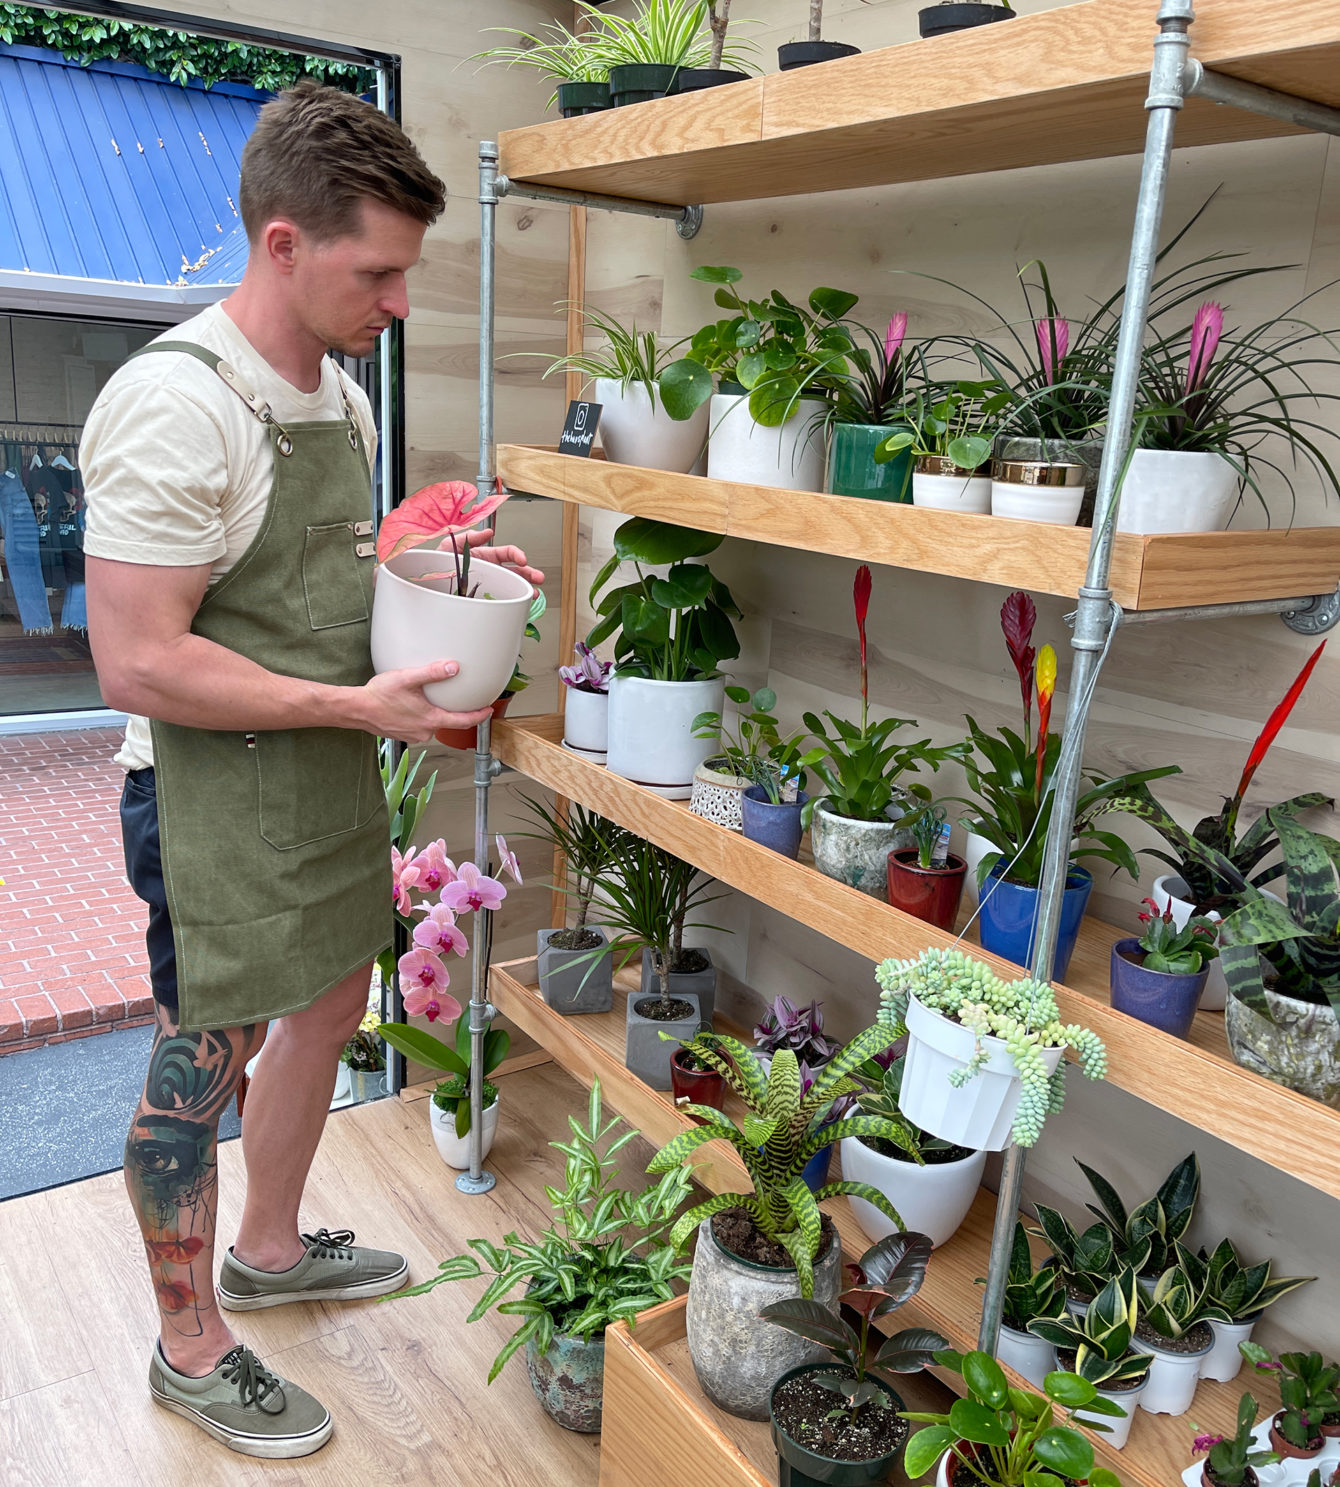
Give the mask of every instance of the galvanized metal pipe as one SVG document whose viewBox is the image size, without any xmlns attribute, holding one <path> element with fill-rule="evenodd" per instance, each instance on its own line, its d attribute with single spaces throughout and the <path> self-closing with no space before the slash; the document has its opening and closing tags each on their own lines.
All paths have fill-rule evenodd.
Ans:
<svg viewBox="0 0 1340 1487">
<path fill-rule="evenodd" d="M 1317 601 L 1314 596 L 1235 602 L 1187 607 L 1129 611 L 1118 609 L 1115 622 L 1122 627 L 1175 620 L 1209 620 L 1291 613 L 1306 610 Z"/>
<path fill-rule="evenodd" d="M 674 221 L 685 231 L 680 235 L 693 236 L 701 219 L 701 207 L 674 205 L 558 187 L 551 187 L 513 181 L 505 175 L 497 175 L 496 180 L 497 196 L 512 196 L 570 206 L 582 206 L 602 210 Z"/>
<path fill-rule="evenodd" d="M 484 1073 L 483 1042 L 495 1009 L 489 1004 L 486 976 L 486 948 L 489 940 L 490 910 L 475 911 L 471 961 L 471 994 L 468 1025 L 471 1045 L 469 1092 L 471 1115 L 469 1139 L 470 1169 L 457 1178 L 457 1188 L 472 1194 L 487 1192 L 496 1184 L 493 1175 L 482 1170 L 483 1096 Z M 489 866 L 489 788 L 502 765 L 491 756 L 491 718 L 477 726 L 474 760 L 475 814 L 474 839 L 474 863 L 481 873 L 487 873 Z"/>
<path fill-rule="evenodd" d="M 495 141 L 483 140 L 479 146 L 478 162 L 481 217 L 480 243 L 479 384 L 479 436 L 477 489 L 482 497 L 491 490 L 495 478 L 494 427 L 494 333 L 496 286 L 496 219 L 499 196 L 498 147 Z"/>
<path fill-rule="evenodd" d="M 1185 63 L 1184 88 L 1187 94 L 1318 132 L 1340 135 L 1340 109 L 1301 98 L 1239 79 L 1204 67 L 1198 60 L 1190 59 Z"/>
<path fill-rule="evenodd" d="M 1150 116 L 1139 192 L 1086 579 L 1079 596 L 1071 644 L 1074 652 L 1062 753 L 1068 767 L 1058 771 L 1044 859 L 1032 972 L 1040 981 L 1051 979 L 1081 775 L 1083 742 L 1100 658 L 1113 622 L 1109 572 L 1121 473 L 1131 438 L 1142 348 L 1163 213 L 1176 117 L 1183 103 L 1183 81 L 1193 12 L 1192 0 L 1162 0 L 1147 107 Z M 1014 1145 L 1007 1151 L 1001 1178 L 979 1339 L 983 1351 L 996 1352 L 1011 1250 L 1025 1167 L 1024 1150 Z"/>
</svg>

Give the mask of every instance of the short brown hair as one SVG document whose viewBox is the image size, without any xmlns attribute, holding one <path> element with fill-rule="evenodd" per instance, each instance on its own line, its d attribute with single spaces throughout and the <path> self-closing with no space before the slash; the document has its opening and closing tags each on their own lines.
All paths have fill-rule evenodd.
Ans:
<svg viewBox="0 0 1340 1487">
<path fill-rule="evenodd" d="M 447 188 L 429 168 L 413 142 L 391 118 L 368 103 L 340 90 L 304 80 L 266 104 L 244 149 L 241 162 L 240 211 L 249 238 L 254 242 L 265 223 L 281 215 L 323 242 L 359 231 L 358 203 L 365 198 L 379 201 L 429 226 L 444 210 Z"/>
</svg>

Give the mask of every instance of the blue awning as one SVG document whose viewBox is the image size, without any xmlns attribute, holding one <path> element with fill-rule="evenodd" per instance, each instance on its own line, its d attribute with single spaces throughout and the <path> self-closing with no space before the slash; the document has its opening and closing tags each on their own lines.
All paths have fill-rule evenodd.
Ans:
<svg viewBox="0 0 1340 1487">
<path fill-rule="evenodd" d="M 238 84 L 179 84 L 135 64 L 98 62 L 85 68 L 51 50 L 0 43 L 0 273 L 11 283 L 14 273 L 154 286 L 238 283 L 247 259 L 236 198 L 242 148 L 268 95 Z"/>
</svg>

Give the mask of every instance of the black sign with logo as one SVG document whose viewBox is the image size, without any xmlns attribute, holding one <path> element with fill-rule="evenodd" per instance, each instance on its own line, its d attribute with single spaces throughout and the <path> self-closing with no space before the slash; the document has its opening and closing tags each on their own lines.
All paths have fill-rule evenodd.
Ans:
<svg viewBox="0 0 1340 1487">
<path fill-rule="evenodd" d="M 559 453 L 588 456 L 591 451 L 602 411 L 602 405 L 593 402 L 571 401 L 559 443 Z"/>
</svg>

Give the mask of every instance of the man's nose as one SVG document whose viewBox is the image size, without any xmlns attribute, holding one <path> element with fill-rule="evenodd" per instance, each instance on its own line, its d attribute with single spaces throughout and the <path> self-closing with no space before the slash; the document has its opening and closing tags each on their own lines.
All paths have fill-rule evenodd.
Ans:
<svg viewBox="0 0 1340 1487">
<path fill-rule="evenodd" d="M 409 311 L 408 291 L 405 275 L 398 276 L 393 285 L 379 302 L 379 309 L 399 319 L 403 320 L 407 318 Z"/>
</svg>

